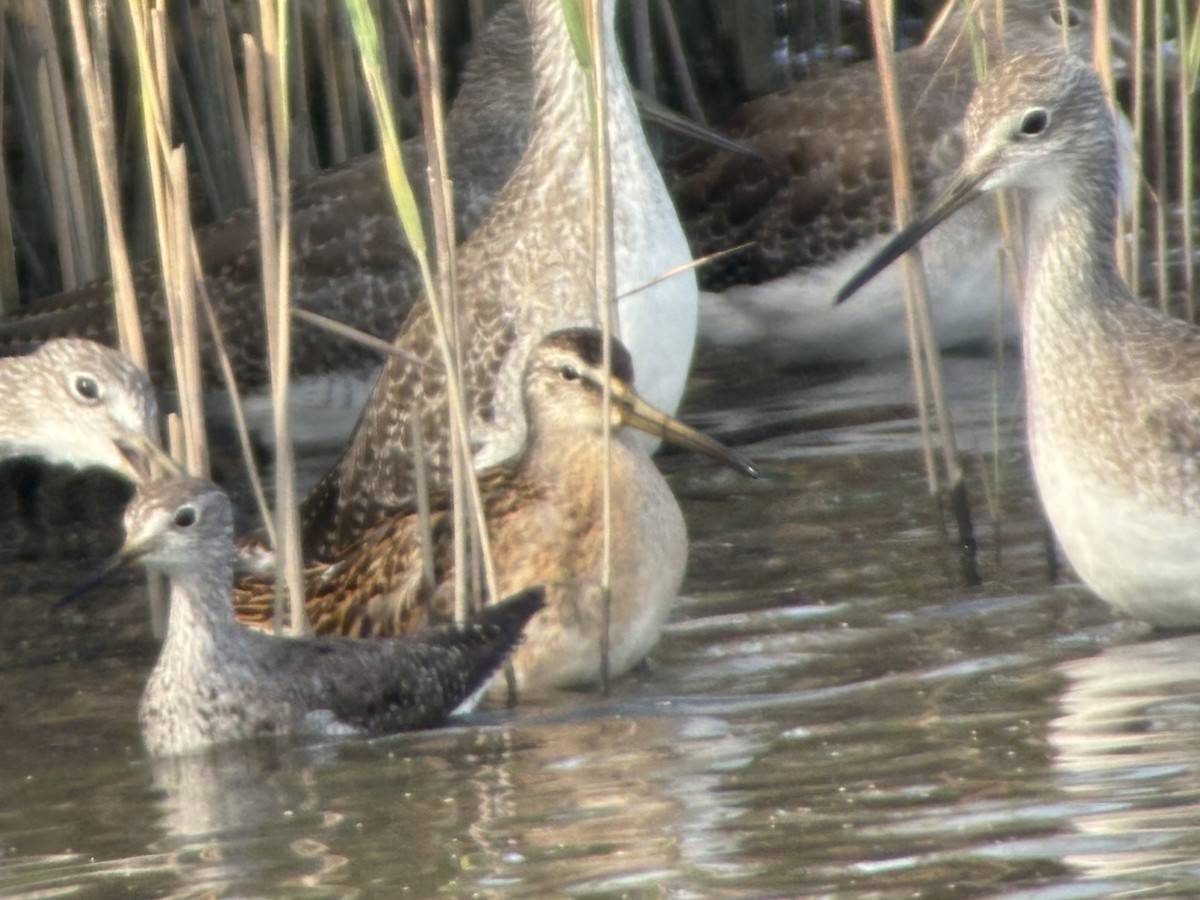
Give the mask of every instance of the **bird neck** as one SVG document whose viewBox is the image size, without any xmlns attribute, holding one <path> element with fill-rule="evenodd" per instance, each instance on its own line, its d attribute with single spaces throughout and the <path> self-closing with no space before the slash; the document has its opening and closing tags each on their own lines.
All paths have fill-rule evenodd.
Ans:
<svg viewBox="0 0 1200 900">
<path fill-rule="evenodd" d="M 526 10 L 531 30 L 534 86 L 534 122 L 530 140 L 531 146 L 543 141 L 560 142 L 586 132 L 589 115 L 589 87 L 587 77 L 579 62 L 567 28 L 562 0 L 526 0 Z M 616 0 L 603 0 L 603 34 L 610 121 L 615 125 L 627 118 L 637 121 L 631 93 L 620 59 L 614 24 Z"/>
<path fill-rule="evenodd" d="M 601 426 L 583 427 L 577 425 L 569 427 L 554 427 L 554 423 L 534 420 L 531 424 L 531 433 L 535 438 L 528 444 L 519 467 L 535 481 L 580 501 L 591 493 L 588 485 L 599 486 L 604 464 L 604 441 Z M 632 440 L 628 429 L 618 428 L 612 434 L 611 453 L 614 472 L 619 472 L 622 462 L 630 451 L 626 442 Z"/>
<path fill-rule="evenodd" d="M 170 610 L 167 633 L 164 643 L 164 654 L 170 648 L 191 650 L 211 644 L 227 646 L 245 633 L 235 620 L 230 596 L 233 574 L 232 558 L 227 558 L 211 564 L 172 572 L 170 576 L 171 586 Z"/>
<path fill-rule="evenodd" d="M 1117 150 L 1112 129 L 1108 127 L 1103 135 L 1098 135 L 1088 153 L 1076 154 L 1064 169 L 1053 172 L 1053 182 L 1042 185 L 1030 198 L 1029 301 L 1025 306 L 1027 315 L 1036 307 L 1072 316 L 1081 306 L 1093 309 L 1132 299 L 1117 271 L 1115 256 L 1118 181 L 1117 174 Z"/>
</svg>

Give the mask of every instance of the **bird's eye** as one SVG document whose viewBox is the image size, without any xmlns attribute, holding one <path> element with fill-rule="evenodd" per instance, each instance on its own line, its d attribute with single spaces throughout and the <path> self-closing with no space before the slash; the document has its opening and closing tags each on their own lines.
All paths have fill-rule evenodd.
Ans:
<svg viewBox="0 0 1200 900">
<path fill-rule="evenodd" d="M 1049 123 L 1049 115 L 1045 109 L 1037 108 L 1026 112 L 1021 120 L 1019 128 L 1021 135 L 1026 136 L 1036 136 L 1042 134 L 1046 129 Z"/>
<path fill-rule="evenodd" d="M 1067 27 L 1072 28 L 1077 27 L 1080 23 L 1080 18 L 1076 10 L 1067 6 L 1066 13 L 1066 21 Z M 1055 5 L 1050 13 L 1052 21 L 1060 28 L 1063 26 L 1063 12 L 1061 6 Z"/>
<path fill-rule="evenodd" d="M 560 369 L 560 375 L 564 381 L 573 381 L 578 380 L 580 376 L 578 370 L 574 367 L 570 365 L 563 365 Z"/>
<path fill-rule="evenodd" d="M 97 403 L 101 398 L 101 392 L 99 384 L 93 376 L 86 374 L 77 374 L 72 377 L 71 384 L 72 391 L 79 400 L 89 405 Z"/>
<path fill-rule="evenodd" d="M 179 528 L 187 528 L 195 524 L 198 518 L 198 514 L 194 506 L 186 505 L 177 510 L 172 520 L 174 525 Z"/>
</svg>

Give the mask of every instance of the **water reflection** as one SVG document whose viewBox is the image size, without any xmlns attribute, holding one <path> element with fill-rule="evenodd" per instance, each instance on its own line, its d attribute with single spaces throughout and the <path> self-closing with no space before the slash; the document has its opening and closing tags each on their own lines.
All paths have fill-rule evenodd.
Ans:
<svg viewBox="0 0 1200 900">
<path fill-rule="evenodd" d="M 565 693 L 513 711 L 484 709 L 450 729 L 383 739 L 231 748 L 209 758 L 153 762 L 143 756 L 134 719 L 138 694 L 155 655 L 137 582 L 116 586 L 64 619 L 46 618 L 44 608 L 75 575 L 7 566 L 0 624 L 0 894 L 307 896 L 661 894 L 686 896 L 929 895 L 1103 896 L 1128 889 L 1188 891 L 1198 883 L 1196 654 L 1200 639 L 1148 640 L 1079 588 L 1047 584 L 1043 529 L 1021 449 L 1016 364 L 957 359 L 948 365 L 951 394 L 975 491 L 984 586 L 966 589 L 927 495 L 904 370 L 757 378 L 733 371 L 701 374 L 689 419 L 744 443 L 771 478 L 752 484 L 683 454 L 662 460 L 688 518 L 693 550 L 685 592 L 647 670 L 617 684 L 612 697 Z M 1004 514 L 991 525 L 990 503 Z"/>
<path fill-rule="evenodd" d="M 1093 875 L 1108 878 L 1136 875 L 1138 881 L 1163 884 L 1200 882 L 1200 742 L 1200 634 L 1109 646 L 1094 657 L 1069 662 L 1060 668 L 1069 681 L 1060 702 L 1062 712 L 1052 725 L 1051 735 L 1061 782 L 1078 810 L 1071 819 L 1083 834 L 1096 837 L 1070 859 Z"/>
</svg>

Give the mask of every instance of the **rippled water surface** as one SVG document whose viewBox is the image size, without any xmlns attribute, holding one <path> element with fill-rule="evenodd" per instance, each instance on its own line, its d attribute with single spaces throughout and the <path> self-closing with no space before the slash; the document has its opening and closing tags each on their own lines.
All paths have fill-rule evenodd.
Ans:
<svg viewBox="0 0 1200 900">
<path fill-rule="evenodd" d="M 696 375 L 685 417 L 745 448 L 769 476 L 756 484 L 681 454 L 663 458 L 692 528 L 692 567 L 672 622 L 646 670 L 617 684 L 611 696 L 565 694 L 511 711 L 483 709 L 445 730 L 373 740 L 230 749 L 213 757 L 152 763 L 141 748 L 135 721 L 136 700 L 155 653 L 137 583 L 90 600 L 72 614 L 48 616 L 53 597 L 80 577 L 77 565 L 5 565 L 0 625 L 0 896 L 13 897 L 528 895 L 736 896 L 869 895 L 1100 897 L 1123 891 L 1188 896 L 1200 891 L 1200 636 L 1157 636 L 1112 616 L 1077 585 L 1049 583 L 1044 533 L 1023 456 L 1017 365 L 948 360 L 947 371 L 974 506 L 984 584 L 968 588 L 927 493 L 905 365 L 858 372 L 761 377 L 713 367 Z"/>
</svg>

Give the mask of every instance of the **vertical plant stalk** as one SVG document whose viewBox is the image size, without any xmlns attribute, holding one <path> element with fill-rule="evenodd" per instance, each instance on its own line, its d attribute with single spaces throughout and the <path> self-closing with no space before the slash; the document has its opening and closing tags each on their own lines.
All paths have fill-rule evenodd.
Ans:
<svg viewBox="0 0 1200 900">
<path fill-rule="evenodd" d="M 1193 254 L 1193 202 L 1195 198 L 1193 116 L 1191 99 L 1197 88 L 1197 70 L 1187 62 L 1195 59 L 1200 50 L 1200 15 L 1189 9 L 1189 0 L 1176 0 L 1176 15 L 1180 43 L 1180 57 L 1185 63 L 1181 68 L 1177 82 L 1178 125 L 1180 138 L 1181 239 L 1183 260 L 1183 287 L 1188 321 L 1196 322 L 1195 277 Z"/>
<path fill-rule="evenodd" d="M 99 73 L 99 65 L 107 66 L 107 56 L 98 63 L 93 56 L 82 0 L 70 0 L 69 7 L 71 28 L 76 51 L 75 55 L 88 121 L 103 210 L 110 269 L 113 286 L 117 330 L 121 351 L 140 367 L 147 368 L 147 356 L 139 318 L 128 251 L 123 231 L 120 195 L 115 156 L 115 144 L 111 97 L 105 89 L 107 83 Z M 106 19 L 100 19 L 100 27 L 106 27 Z"/>
<path fill-rule="evenodd" d="M 650 23 L 649 0 L 631 0 L 630 5 L 633 20 L 634 56 L 638 88 L 647 95 L 656 98 L 654 56 Z"/>
<path fill-rule="evenodd" d="M 563 0 L 562 9 L 579 64 L 589 83 L 590 152 L 592 229 L 593 286 L 597 315 L 604 338 L 602 360 L 605 377 L 602 390 L 603 432 L 602 529 L 602 564 L 600 589 L 602 612 L 600 635 L 600 684 L 603 695 L 609 692 L 612 559 L 612 491 L 611 476 L 612 410 L 611 385 L 611 340 L 620 324 L 614 321 L 614 275 L 611 171 L 608 120 L 605 3 L 612 0 Z"/>
<path fill-rule="evenodd" d="M 162 8 L 148 8 L 142 1 L 134 19 L 138 58 L 144 99 L 150 99 L 143 107 L 148 157 L 154 174 L 154 210 L 165 297 L 167 304 L 183 435 L 182 456 L 189 470 L 198 475 L 207 475 L 207 459 L 199 371 L 199 354 L 195 323 L 194 290 L 195 277 L 190 250 L 192 236 L 187 188 L 187 166 L 183 147 L 172 148 L 172 132 L 168 100 L 170 96 L 168 30 Z"/>
<path fill-rule="evenodd" d="M 195 295 L 196 273 L 192 265 L 189 191 L 186 153 L 181 145 L 173 150 L 167 162 L 172 193 L 171 212 L 174 220 L 172 226 L 175 283 L 167 295 L 174 298 L 169 307 L 175 368 L 179 386 L 181 413 L 185 438 L 185 459 L 188 471 L 207 475 L 209 470 L 203 412 L 202 387 Z"/>
<path fill-rule="evenodd" d="M 41 38 L 42 64 L 39 68 L 39 95 L 43 109 L 53 117 L 43 125 L 53 134 L 49 145 L 54 149 L 55 163 L 61 178 L 59 202 L 64 203 L 65 233 L 68 237 L 65 247 L 69 248 L 70 270 L 77 286 L 92 280 L 99 274 L 96 263 L 99 252 L 94 236 L 96 230 L 83 183 L 83 172 L 72 125 L 71 108 L 67 100 L 56 33 L 50 14 L 50 4 L 34 4 L 38 32 Z"/>
<path fill-rule="evenodd" d="M 198 360 L 193 309 L 187 313 L 195 277 L 190 254 L 186 250 L 194 239 L 190 225 L 184 150 L 172 151 L 168 105 L 167 30 L 161 9 L 150 9 L 144 0 L 128 0 L 127 9 L 132 26 L 146 159 L 150 176 L 156 240 L 176 362 L 176 380 L 183 416 L 181 430 L 184 438 L 173 442 L 178 458 L 189 460 L 193 471 L 202 474 L 207 470 L 202 408 L 199 402 L 198 365 L 190 364 L 185 359 Z M 150 581 L 151 620 L 158 628 L 165 619 L 166 593 Z M 183 349 L 186 341 L 192 341 L 191 348 Z M 129 311 L 136 323 L 136 310 Z M 193 321 L 190 330 L 185 322 Z"/>
<path fill-rule="evenodd" d="M 424 138 L 426 143 L 427 181 L 433 230 L 436 291 L 428 295 L 429 303 L 438 305 L 446 325 L 446 344 L 443 354 L 462 385 L 461 349 L 462 345 L 454 291 L 455 263 L 452 237 L 447 241 L 447 215 L 443 186 L 447 177 L 441 121 L 440 85 L 436 81 L 436 20 L 433 13 L 422 5 L 421 0 L 410 0 L 408 7 L 412 28 L 410 39 L 421 107 Z M 465 454 L 457 429 L 450 428 L 450 488 L 453 567 L 458 576 L 454 583 L 454 619 L 461 624 L 469 618 L 473 601 L 470 575 L 474 570 L 467 560 L 470 555 L 466 474 L 471 465 Z M 421 518 L 422 537 L 430 536 L 422 551 L 422 569 L 432 560 L 431 519 Z M 414 476 L 426 478 L 425 484 L 418 484 L 418 494 L 428 494 L 427 467 L 424 459 L 414 462 Z M 418 502 L 418 515 L 425 515 L 429 505 Z M 414 432 L 420 433 L 421 422 L 419 418 L 414 424 Z"/>
<path fill-rule="evenodd" d="M 312 634 L 306 611 L 298 501 L 295 483 L 295 462 L 291 436 L 288 398 L 290 369 L 290 312 L 291 180 L 290 176 L 291 132 L 289 61 L 289 0 L 259 0 L 263 52 L 274 143 L 274 179 L 277 201 L 275 207 L 278 236 L 274 246 L 277 256 L 273 269 L 278 285 L 273 295 L 274 303 L 267 310 L 267 320 L 274 336 L 271 358 L 271 383 L 276 444 L 275 463 L 276 530 L 283 566 L 276 574 L 277 603 L 281 603 L 280 570 L 289 608 L 290 632 L 299 635 Z"/>
<path fill-rule="evenodd" d="M 945 398 L 939 353 L 930 322 L 924 276 L 918 257 L 905 254 L 906 298 L 915 386 L 927 377 L 935 413 L 942 439 L 943 460 L 951 505 L 957 528 L 958 545 L 963 573 L 968 584 L 978 584 L 981 580 L 977 566 L 977 550 L 963 473 L 959 465 L 953 426 Z M 903 227 L 911 220 L 913 202 L 905 135 L 900 117 L 894 71 L 892 23 L 888 0 L 871 0 L 872 35 L 881 81 L 892 159 L 893 184 L 898 227 Z M 932 451 L 926 446 L 926 462 L 930 464 Z M 930 468 L 930 482 L 936 484 L 936 473 Z M 922 403 L 921 390 L 917 387 L 918 401 Z M 942 491 L 938 490 L 936 496 L 943 497 Z M 918 339 L 913 339 L 914 328 Z"/>
<path fill-rule="evenodd" d="M 669 0 L 657 0 L 660 17 L 663 24 L 669 52 L 676 78 L 676 84 L 680 91 L 681 103 L 688 116 L 695 121 L 704 124 L 706 119 L 687 61 L 680 34 L 678 22 Z"/>
<path fill-rule="evenodd" d="M 1132 83 L 1132 124 L 1137 158 L 1142 159 L 1145 143 L 1145 35 L 1143 3 L 1137 2 L 1132 4 L 1133 9 L 1131 26 L 1133 42 Z M 1129 218 L 1131 236 L 1128 260 L 1128 270 L 1121 274 L 1135 295 L 1140 294 L 1140 270 L 1141 252 L 1140 241 L 1142 217 L 1142 193 L 1140 189 L 1135 191 Z M 1141 179 L 1140 168 L 1137 178 Z"/>
<path fill-rule="evenodd" d="M 19 297 L 18 281 L 16 271 L 16 257 L 13 233 L 5 154 L 0 153 L 0 314 L 7 314 L 16 308 Z M 8 44 L 7 21 L 5 16 L 0 15 L 0 110 L 5 109 L 4 74 L 6 63 L 6 49 Z M 0 115 L 0 147 L 6 147 L 4 123 L 7 117 Z"/>
<path fill-rule="evenodd" d="M 213 46 L 216 54 L 215 69 L 219 74 L 219 85 L 217 89 L 224 101 L 227 113 L 226 118 L 233 140 L 238 172 L 246 195 L 253 200 L 255 196 L 256 183 L 245 114 L 243 109 L 232 48 L 228 39 L 229 28 L 225 13 L 225 0 L 206 0 L 205 6 L 213 20 Z"/>
<path fill-rule="evenodd" d="M 243 35 L 250 144 L 255 176 L 263 284 L 263 299 L 268 341 L 276 447 L 275 547 L 277 558 L 274 608 L 273 615 L 276 633 L 305 634 L 311 630 L 306 613 L 295 608 L 303 604 L 303 583 L 300 573 L 298 523 L 288 527 L 287 498 L 279 493 L 281 485 L 287 493 L 287 472 L 281 475 L 280 467 L 286 468 L 291 460 L 286 404 L 287 370 L 283 369 L 283 383 L 279 383 L 282 335 L 287 329 L 287 320 L 280 321 L 280 308 L 287 300 L 281 295 L 284 285 L 279 268 L 287 262 L 280 248 L 282 214 L 276 213 L 276 184 L 272 176 L 270 141 L 268 130 L 269 102 L 267 98 L 270 60 L 252 35 Z M 263 9 L 261 15 L 263 37 L 275 27 L 274 11 Z M 293 520 L 298 519 L 293 503 Z M 294 598 L 299 589 L 299 604 Z"/>
<path fill-rule="evenodd" d="M 1155 48 L 1153 78 L 1155 133 L 1152 137 L 1155 157 L 1155 189 L 1151 198 L 1154 219 L 1156 292 L 1160 308 L 1165 312 L 1169 312 L 1169 273 L 1167 240 L 1168 236 L 1167 218 L 1169 199 L 1167 180 L 1167 98 L 1164 54 L 1160 50 L 1165 43 L 1164 24 L 1164 0 L 1153 0 L 1153 39 Z"/>
<path fill-rule="evenodd" d="M 47 178 L 58 252 L 61 283 L 64 290 L 71 290 L 79 286 L 81 279 L 74 241 L 64 170 L 62 145 L 57 127 L 58 115 L 53 111 L 47 71 L 50 62 L 44 54 L 38 62 L 35 76 L 37 105 L 41 111 L 38 116 L 44 159 L 44 168 Z"/>
<path fill-rule="evenodd" d="M 1093 63 L 1101 78 L 1109 103 L 1115 114 L 1120 109 L 1115 94 L 1115 82 L 1112 64 L 1111 41 L 1111 17 L 1108 3 L 1095 3 L 1093 7 Z M 1124 192 L 1118 192 L 1118 238 L 1115 243 L 1118 272 L 1128 273 L 1130 264 L 1129 255 L 1129 248 L 1125 239 L 1124 224 L 1129 221 L 1125 204 Z M 1064 43 L 1066 39 L 1067 12 L 1062 10 L 1062 20 L 1064 24 Z"/>
<path fill-rule="evenodd" d="M 335 47 L 334 18 L 338 4 L 316 4 L 312 12 L 317 18 L 314 28 L 317 34 L 317 52 L 325 81 L 325 94 L 328 122 L 326 133 L 329 143 L 330 161 L 337 166 L 348 159 L 348 147 L 346 131 L 346 117 L 343 112 L 342 79 L 343 74 Z"/>
<path fill-rule="evenodd" d="M 433 0 L 423 0 L 423 14 L 413 5 L 412 14 L 414 62 L 418 80 L 428 164 L 428 186 L 437 260 L 438 294 L 448 326 L 451 356 L 456 364 L 456 378 L 463 383 L 461 350 L 466 344 L 457 287 L 452 183 L 447 162 L 443 99 L 441 93 L 441 66 L 437 38 L 437 3 Z M 462 414 L 464 425 L 461 444 L 456 438 L 452 443 L 453 458 L 457 458 L 462 475 L 454 480 L 455 502 L 455 535 L 471 533 L 483 568 L 483 578 L 486 595 L 497 601 L 498 585 L 483 504 L 470 452 L 469 418 L 464 407 Z M 465 572 L 466 543 L 456 541 L 456 571 Z M 457 613 L 464 618 L 468 610 L 465 592 L 456 597 Z M 471 516 L 472 531 L 468 532 L 465 519 L 459 521 L 460 509 Z"/>
<path fill-rule="evenodd" d="M 404 232 L 418 265 L 424 291 L 437 337 L 437 344 L 445 371 L 448 414 L 452 437 L 459 448 L 469 448 L 465 398 L 445 317 L 428 257 L 424 229 L 404 166 L 392 108 L 384 78 L 379 35 L 373 12 L 367 0 L 346 0 L 352 27 L 359 49 L 364 78 L 375 115 L 389 187 Z M 465 615 L 465 593 L 456 597 L 456 615 Z M 463 460 L 463 476 L 474 482 L 474 472 L 469 460 Z M 465 539 L 465 534 L 456 531 L 456 541 Z M 466 590 L 461 581 L 455 590 Z"/>
</svg>

